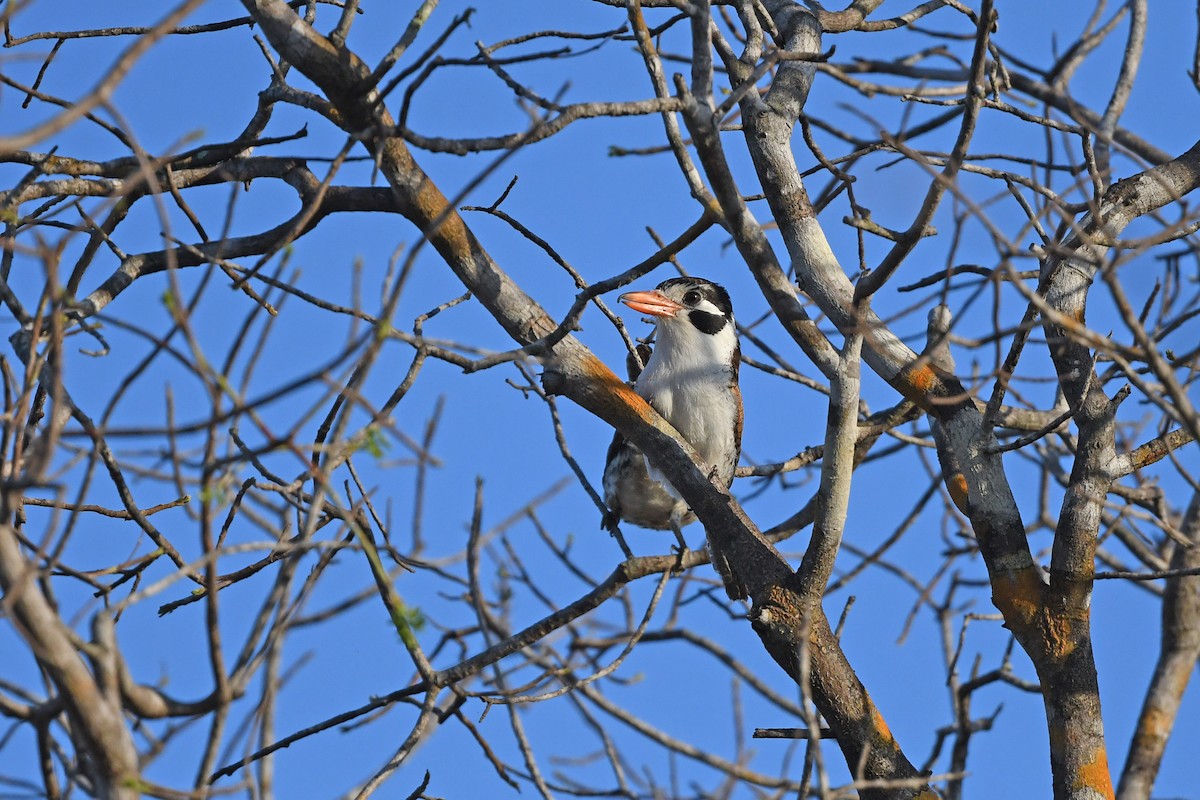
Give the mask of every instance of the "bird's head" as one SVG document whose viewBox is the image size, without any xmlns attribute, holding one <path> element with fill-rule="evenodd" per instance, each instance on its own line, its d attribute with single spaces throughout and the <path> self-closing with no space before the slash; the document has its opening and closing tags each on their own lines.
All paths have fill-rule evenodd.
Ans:
<svg viewBox="0 0 1200 800">
<path fill-rule="evenodd" d="M 716 362 L 723 366 L 736 365 L 738 342 L 731 300 L 726 290 L 712 281 L 693 277 L 678 277 L 662 282 L 652 291 L 639 291 L 622 294 L 618 300 L 631 308 L 651 316 L 658 327 L 656 354 L 660 357 L 689 362 Z"/>
</svg>

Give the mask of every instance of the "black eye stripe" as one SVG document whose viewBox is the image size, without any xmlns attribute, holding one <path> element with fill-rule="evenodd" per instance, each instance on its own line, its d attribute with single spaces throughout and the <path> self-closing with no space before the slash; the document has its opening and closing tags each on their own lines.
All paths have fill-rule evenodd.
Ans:
<svg viewBox="0 0 1200 800">
<path fill-rule="evenodd" d="M 693 310 L 687 313 L 691 324 L 702 332 L 708 334 L 716 334 L 724 328 L 727 322 L 727 318 L 723 315 L 697 310 Z"/>
<path fill-rule="evenodd" d="M 706 279 L 686 277 L 677 277 L 662 282 L 655 288 L 671 297 L 680 297 L 686 305 L 695 305 L 705 300 L 713 304 L 720 313 L 726 315 L 732 315 L 732 306 L 730 298 L 726 290 L 721 286 Z M 699 296 L 694 302 L 687 296 L 694 293 Z"/>
</svg>

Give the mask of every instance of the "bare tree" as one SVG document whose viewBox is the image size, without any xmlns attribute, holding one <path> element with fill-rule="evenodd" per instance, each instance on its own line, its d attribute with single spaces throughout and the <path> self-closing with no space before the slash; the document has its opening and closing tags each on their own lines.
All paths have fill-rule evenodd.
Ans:
<svg viewBox="0 0 1200 800">
<path fill-rule="evenodd" d="M 790 0 L 583 0 L 443 8 L 436 2 L 183 2 L 159 19 L 122 19 L 119 4 L 95 4 L 68 22 L 52 2 L 3 4 L 0 287 L 11 348 L 0 360 L 4 386 L 0 668 L 0 780 L 22 796 L 191 797 L 339 792 L 365 798 L 385 784 L 414 798 L 514 790 L 549 796 L 958 798 L 988 788 L 971 775 L 1007 771 L 1017 787 L 1060 798 L 1149 798 L 1200 652 L 1200 514 L 1193 382 L 1200 359 L 1199 217 L 1187 197 L 1200 182 L 1199 49 L 1151 47 L 1150 3 L 1096 4 L 1091 16 L 935 0 L 899 10 L 860 0 L 839 11 Z M 747 444 L 732 492 L 707 472 L 693 448 L 612 370 L 636 345 L 608 293 L 682 272 L 700 273 L 732 288 L 741 332 Z M 699 518 L 690 549 L 670 552 L 670 536 L 601 530 L 600 459 L 613 427 L 643 451 Z M 1104 726 L 1100 689 L 1128 661 L 1152 678 L 1119 691 L 1142 711 L 1134 726 Z M 1028 697 L 1045 707 L 998 743 L 995 733 Z M 934 670 L 900 674 L 910 633 Z M 855 596 L 883 597 L 884 623 L 851 610 Z M 1050 764 L 1019 759 L 1013 739 L 1040 744 Z M 1195 28 L 1176 8 L 1153 8 L 1165 28 Z M 1137 603 L 1137 616 L 1113 613 L 1104 593 Z M 888 711 L 906 694 L 922 698 L 920 714 Z M 1149 81 L 1173 106 L 1140 99 Z M 724 587 L 709 561 L 732 565 Z M 1098 639 L 1124 643 L 1106 659 Z"/>
</svg>

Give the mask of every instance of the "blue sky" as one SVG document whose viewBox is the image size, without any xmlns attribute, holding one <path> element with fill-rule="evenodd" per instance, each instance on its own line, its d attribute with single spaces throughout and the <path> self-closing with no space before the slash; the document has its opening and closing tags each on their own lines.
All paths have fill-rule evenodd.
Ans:
<svg viewBox="0 0 1200 800">
<path fill-rule="evenodd" d="M 693 222 L 699 213 L 669 156 L 611 158 L 608 148 L 659 142 L 655 117 L 578 122 L 560 135 L 516 153 L 458 202 L 490 205 L 514 176 L 520 178 L 502 208 L 540 235 L 592 282 L 620 272 L 656 251 L 646 227 L 669 240 Z M 448 557 L 464 547 L 476 478 L 483 480 L 484 528 L 496 524 L 569 474 L 555 444 L 546 406 L 509 385 L 522 379 L 511 365 L 471 375 L 432 361 L 394 416 L 397 427 L 417 437 L 440 401 L 444 418 L 432 449 L 443 466 L 430 472 L 424 522 L 429 558 Z M 147 53 L 116 92 L 113 103 L 147 151 L 158 154 L 233 137 L 245 124 L 269 72 L 248 30 L 239 28 L 201 37 L 173 37 Z M 926 610 L 897 645 L 915 593 L 893 575 L 875 568 L 857 580 L 843 647 L 912 761 L 924 761 L 937 727 L 950 722 L 937 628 Z M 300 629 L 289 642 L 289 659 L 305 659 L 283 695 L 276 731 L 285 735 L 407 684 L 410 664 L 379 605 L 368 601 L 333 624 Z M 729 678 L 685 645 L 643 643 L 621 667 L 605 694 L 674 735 L 732 758 L 735 738 Z M 286 254 L 299 286 L 333 302 L 351 303 L 358 280 L 365 309 L 374 313 L 392 255 L 406 254 L 418 236 L 404 221 L 384 214 L 328 218 Z M 1095 590 L 1096 647 L 1112 764 L 1119 769 L 1157 646 L 1157 603 L 1137 587 L 1106 581 Z M 1124 123 L 1159 148 L 1177 154 L 1194 142 L 1198 95 L 1185 74 L 1196 37 L 1195 16 L 1153 5 L 1147 53 Z M 1041 698 L 997 686 L 975 695 L 976 716 L 1003 706 L 993 729 L 973 739 L 967 797 L 1049 796 L 1047 745 Z M 303 740 L 276 757 L 278 796 L 335 797 L 374 772 L 406 734 L 415 710 L 399 706 L 373 726 Z M 159 619 L 156 606 L 187 591 L 179 585 L 127 611 L 118 630 L 138 679 L 192 696 L 208 690 L 201 603 Z M 441 70 L 414 98 L 409 125 L 421 134 L 454 137 L 519 132 L 529 121 L 500 81 L 481 69 L 460 67 Z M 745 463 L 779 461 L 823 440 L 824 398 L 804 387 L 743 369 L 746 418 Z M 642 99 L 650 90 L 636 52 L 611 43 L 577 58 L 511 67 L 514 77 L 563 102 Z M 255 397 L 334 357 L 354 330 L 352 323 L 287 299 L 246 391 Z M 600 31 L 622 24 L 623 11 L 583 0 L 491 0 L 449 41 L 445 53 L 468 58 L 476 40 L 489 43 L 536 29 Z M 929 484 L 929 459 L 906 453 L 857 472 L 846 542 L 868 551 L 887 538 Z M 430 769 L 432 796 L 482 798 L 503 789 L 461 726 L 441 726 L 378 796 L 404 798 Z M 465 218 L 499 264 L 556 316 L 568 309 L 576 292 L 567 275 L 502 221 L 469 211 Z M 178 420 L 202 419 L 208 406 L 194 377 L 163 358 L 136 382 L 112 418 L 113 427 L 151 426 L 165 421 L 168 386 Z M 1066 4 L 1002 3 L 998 41 L 1012 52 L 1043 67 L 1072 40 L 1083 23 Z M 598 580 L 621 556 L 581 488 L 572 482 L 538 510 L 554 540 L 568 544 Z M 881 156 L 859 171 L 858 200 L 886 227 L 905 228 L 926 189 L 922 171 Z M 69 353 L 67 384 L 93 414 L 149 348 L 146 342 L 109 324 L 104 331 L 113 351 L 103 360 Z M 33 3 L 12 22 L 13 32 L 143 23 L 160 12 L 158 3 Z M 724 234 L 710 230 L 680 259 L 687 270 L 727 285 L 742 322 L 758 319 L 767 308 Z M 809 104 L 859 136 L 937 111 L 894 102 L 870 104 L 820 75 Z M 702 601 L 686 605 L 684 623 L 725 644 L 776 690 L 790 697 L 796 689 L 765 655 L 747 624 Z M 192 316 L 198 343 L 215 363 L 236 343 L 251 305 L 216 277 Z M 399 532 L 409 527 L 416 474 L 403 444 L 392 442 L 383 458 L 360 466 Z M 44 90 L 76 98 L 125 43 L 102 39 L 67 42 L 46 74 Z M 584 756 L 598 746 L 567 702 L 555 700 L 522 710 L 533 741 L 561 755 Z M 919 580 L 930 580 L 957 531 L 934 503 L 891 554 Z M 317 115 L 280 105 L 266 134 L 285 135 L 307 125 L 308 137 L 257 153 L 309 157 L 317 173 L 345 139 Z M 420 252 L 393 324 L 406 331 L 414 317 L 462 293 L 450 271 L 428 250 Z M 1200 739 L 1200 701 L 1191 687 L 1155 796 L 1197 798 L 1190 756 Z M 562 605 L 591 588 L 552 559 L 527 521 L 505 532 L 549 596 Z M 232 235 L 261 231 L 295 212 L 295 193 L 264 180 L 237 194 Z M 512 344 L 480 307 L 466 303 L 428 322 L 425 333 L 494 351 Z M 392 45 L 415 3 L 366 4 L 349 43 L 370 64 Z M 116 552 L 145 552 L 148 546 L 130 527 L 82 521 L 67 551 L 81 563 L 108 563 Z M 273 429 L 309 442 L 327 405 L 329 386 L 316 385 L 263 410 Z M 161 331 L 167 324 L 167 276 L 139 280 L 110 307 L 111 317 Z M 596 482 L 611 430 L 565 401 L 559 406 L 571 451 Z M 442 627 L 471 625 L 467 607 L 440 594 L 446 586 L 419 573 L 397 582 L 399 593 Z M 973 152 L 1012 150 L 1036 158 L 1044 153 L 1043 135 L 995 112 L 986 113 Z M 417 151 L 416 158 L 447 195 L 456 196 L 496 159 L 495 153 L 466 158 Z M 616 736 L 657 775 L 674 769 L 681 785 L 714 786 L 711 770 L 643 744 L 637 734 L 612 723 Z M 941 41 L 903 32 L 832 37 L 837 61 L 909 51 Z M 793 491 L 774 489 L 745 501 L 748 512 L 764 528 L 791 514 L 815 489 L 816 473 L 798 473 Z M 81 123 L 34 149 L 99 160 L 126 155 L 122 144 Z M 371 583 L 363 561 L 342 556 L 309 600 L 308 612 L 331 606 Z M 887 292 L 875 304 L 883 316 L 921 307 L 895 323 L 896 332 L 918 348 L 934 292 Z M 151 779 L 177 786 L 188 784 L 206 729 L 197 724 L 147 773 Z M 266 586 L 266 580 L 223 592 L 224 637 L 237 644 Z M 1101 109 L 1115 72 L 1107 44 L 1073 79 L 1078 96 Z M 162 247 L 163 220 L 144 202 L 120 231 L 126 253 Z M 997 622 L 969 627 L 962 661 L 996 667 L 1007 642 Z M 412 351 L 393 341 L 363 391 L 381 403 L 406 370 Z M 588 311 L 579 337 L 614 367 L 623 359 L 619 336 L 597 312 Z M 48 113 L 7 89 L 0 96 L 0 135 L 26 129 Z M 43 41 L 0 52 L 0 69 L 28 84 L 51 45 Z M 853 270 L 857 245 L 841 201 L 822 216 L 837 254 Z M 942 237 L 922 244 L 897 281 L 904 284 L 942 268 L 949 244 Z M 218 230 L 232 189 L 224 185 L 187 194 L 197 213 Z M 969 306 L 965 291 L 952 297 L 964 337 L 985 334 L 992 326 L 987 302 Z M 503 709 L 495 708 L 479 726 L 503 758 L 520 763 Z M 742 728 L 795 725 L 742 689 Z M 996 253 L 979 225 L 968 225 L 956 260 L 992 264 Z M 802 373 L 818 373 L 769 321 L 757 331 Z M 1036 512 L 1030 467 L 1011 455 L 1008 464 L 1026 516 Z M 32 260 L 18 261 L 11 280 L 20 297 L 35 297 L 43 279 Z M 192 558 L 198 554 L 194 523 L 174 511 L 164 524 Z M 444 0 L 413 50 L 421 51 L 466 3 Z M 509 623 L 519 629 L 547 612 L 524 591 L 514 598 Z M 755 741 L 753 767 L 770 772 L 789 746 Z M 863 394 L 873 411 L 897 402 L 893 390 L 867 375 Z M 666 552 L 671 537 L 629 530 L 637 554 Z M 136 488 L 145 506 L 173 499 L 171 486 L 145 479 Z M 241 15 L 236 2 L 208 2 L 191 23 Z M 64 598 L 82 621 L 97 608 L 85 593 L 64 586 Z M 622 611 L 612 602 L 586 619 L 598 632 L 621 621 Z M 725 140 L 743 187 L 754 186 L 734 133 Z M 280 451 L 265 460 L 287 477 L 302 469 L 296 454 Z M 964 31 L 961 18 L 946 9 L 927 20 L 927 29 Z M 961 374 L 987 370 L 987 351 L 958 353 Z M 1150 267 L 1127 278 L 1136 305 L 1151 292 Z M 4 760 L 31 758 L 31 741 L 19 735 L 4 745 Z M 373 179 L 369 164 L 353 163 L 337 182 L 364 185 Z M 1016 232 L 1018 209 L 993 196 L 994 217 Z M 29 659 L 13 658 L 0 676 L 29 682 Z M 174 276 L 185 298 L 200 292 L 201 271 Z M 1052 400 L 1052 386 L 1028 382 L 1020 390 L 1044 406 Z M 117 266 L 110 256 L 87 273 L 85 292 Z M 631 586 L 630 606 L 640 616 L 653 587 Z M 122 437 L 125 451 L 162 447 L 153 437 Z M 194 238 L 181 214 L 166 209 L 175 236 Z M 1162 477 L 1176 507 L 1187 503 L 1180 480 Z M 825 745 L 835 782 L 847 780 L 837 750 Z M 1047 374 L 1043 351 L 1028 357 L 1029 375 Z M 261 531 L 238 526 L 231 541 L 261 541 Z M 985 592 L 974 595 L 970 612 L 993 613 Z M 91 501 L 113 503 L 112 492 L 98 479 Z M 836 619 L 848 593 L 830 595 L 826 611 Z M 984 576 L 978 559 L 961 563 L 964 578 Z M 1013 671 L 1032 679 L 1030 661 L 1017 652 Z M 14 634 L 0 626 L 0 649 L 15 652 Z M 648 330 L 632 312 L 621 314 L 632 333 Z M 601 765 L 572 772 L 607 783 Z M 634 288 L 648 287 L 673 274 L 664 267 Z M 62 483 L 72 485 L 80 466 L 63 463 Z M 6 187 L 25 169 L 0 164 Z M 330 369 L 332 386 L 346 380 L 348 363 Z M 832 137 L 818 137 L 829 155 L 845 151 Z M 432 624 L 421 635 L 429 648 L 441 630 Z M 733 491 L 744 498 L 757 487 L 745 479 Z M 478 721 L 483 705 L 471 699 L 466 716 Z M 802 533 L 785 548 L 794 556 L 807 540 Z M 80 251 L 78 239 L 68 242 L 64 264 Z M 1045 531 L 1035 534 L 1035 550 L 1051 543 Z M 1118 175 L 1134 171 L 1129 159 L 1119 159 Z M 873 241 L 868 264 L 887 251 Z M 694 525 L 686 534 L 696 548 L 702 532 Z M 937 225 L 949 230 L 949 200 Z M 882 16 L 908 10 L 888 1 Z M 840 571 L 858 562 L 843 552 Z M 813 160 L 798 144 L 802 169 Z M 1197 467 L 1194 445 L 1184 462 Z"/>
</svg>

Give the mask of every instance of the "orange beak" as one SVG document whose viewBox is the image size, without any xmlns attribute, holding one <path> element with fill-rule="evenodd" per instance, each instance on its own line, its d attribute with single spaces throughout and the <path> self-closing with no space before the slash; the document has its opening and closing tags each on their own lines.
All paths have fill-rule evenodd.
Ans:
<svg viewBox="0 0 1200 800">
<path fill-rule="evenodd" d="M 647 291 L 631 292 L 620 295 L 618 301 L 637 311 L 657 317 L 673 317 L 686 307 L 656 291 Z"/>
</svg>

